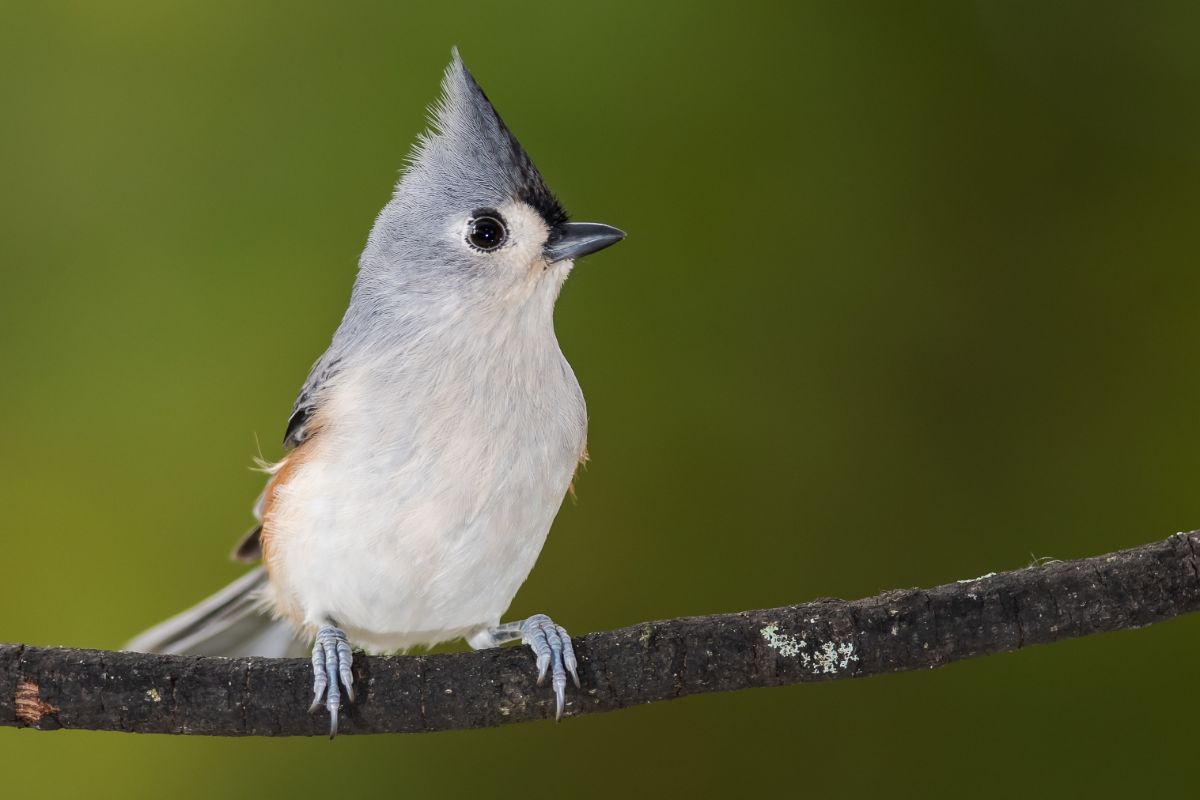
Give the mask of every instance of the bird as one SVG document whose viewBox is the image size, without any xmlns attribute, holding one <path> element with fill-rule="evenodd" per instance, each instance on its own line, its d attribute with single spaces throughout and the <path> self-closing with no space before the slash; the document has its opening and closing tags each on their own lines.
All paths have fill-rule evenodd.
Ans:
<svg viewBox="0 0 1200 800">
<path fill-rule="evenodd" d="M 300 390 L 285 428 L 283 457 L 264 468 L 269 478 L 253 509 L 258 522 L 234 549 L 234 560 L 262 563 L 204 601 L 138 635 L 126 648 L 137 652 L 240 656 L 312 656 L 314 714 L 324 705 L 335 737 L 343 701 L 354 702 L 353 649 L 388 654 L 460 639 L 476 650 L 518 640 L 532 648 L 540 687 L 549 673 L 558 717 L 562 718 L 568 674 L 579 688 L 578 661 L 566 630 L 545 613 L 506 623 L 500 620 L 531 571 L 580 464 L 586 460 L 587 414 L 583 392 L 557 340 L 553 321 L 557 297 L 576 260 L 623 240 L 625 232 L 605 224 L 573 221 L 454 49 L 442 79 L 440 97 L 429 110 L 429 129 L 417 137 L 393 193 L 369 232 L 343 319 Z"/>
</svg>

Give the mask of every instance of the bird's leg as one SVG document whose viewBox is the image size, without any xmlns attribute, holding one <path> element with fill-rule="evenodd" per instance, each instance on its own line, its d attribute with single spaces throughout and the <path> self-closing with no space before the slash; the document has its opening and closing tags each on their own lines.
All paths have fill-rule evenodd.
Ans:
<svg viewBox="0 0 1200 800">
<path fill-rule="evenodd" d="M 518 638 L 531 647 L 535 656 L 538 672 L 537 685 L 543 685 L 548 671 L 551 675 L 551 682 L 556 698 L 556 719 L 561 719 L 565 702 L 565 691 L 568 672 L 572 677 L 576 687 L 580 687 L 576 658 L 570 637 L 564 628 L 556 624 L 546 614 L 536 614 L 522 621 L 505 623 L 495 627 L 483 629 L 468 637 L 468 643 L 474 650 L 495 647 Z"/>
<path fill-rule="evenodd" d="M 352 651 L 345 632 L 331 624 L 325 624 L 318 631 L 313 647 L 311 660 L 314 676 L 314 699 L 308 713 L 314 713 L 323 703 L 330 714 L 330 739 L 337 735 L 341 693 L 339 682 L 344 686 L 348 700 L 353 703 L 355 697 L 352 668 Z"/>
</svg>

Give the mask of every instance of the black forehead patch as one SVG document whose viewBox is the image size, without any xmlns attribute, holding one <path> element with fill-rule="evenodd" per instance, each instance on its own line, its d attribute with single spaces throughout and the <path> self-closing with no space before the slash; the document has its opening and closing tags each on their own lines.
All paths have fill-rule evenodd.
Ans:
<svg viewBox="0 0 1200 800">
<path fill-rule="evenodd" d="M 552 229 L 568 221 L 568 214 L 554 195 L 540 178 L 536 181 L 527 185 L 518 191 L 518 198 L 532 207 L 537 211 L 548 227 Z"/>
</svg>

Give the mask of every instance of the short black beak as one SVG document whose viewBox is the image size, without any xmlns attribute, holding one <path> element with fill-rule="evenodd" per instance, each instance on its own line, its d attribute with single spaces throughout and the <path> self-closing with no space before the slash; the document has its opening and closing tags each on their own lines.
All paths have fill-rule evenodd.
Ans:
<svg viewBox="0 0 1200 800">
<path fill-rule="evenodd" d="M 566 222 L 555 226 L 544 248 L 544 254 L 548 262 L 552 263 L 565 260 L 578 258 L 601 250 L 625 238 L 625 233 L 617 228 L 598 223 L 576 222 Z"/>
</svg>

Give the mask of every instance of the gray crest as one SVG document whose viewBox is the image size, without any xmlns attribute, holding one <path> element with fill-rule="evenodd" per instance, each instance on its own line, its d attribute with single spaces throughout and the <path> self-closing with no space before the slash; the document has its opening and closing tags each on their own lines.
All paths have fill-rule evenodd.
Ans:
<svg viewBox="0 0 1200 800">
<path fill-rule="evenodd" d="M 468 211 L 476 207 L 496 206 L 510 199 L 520 199 L 535 208 L 552 228 L 567 220 L 566 213 L 545 182 L 531 159 L 505 124 L 479 85 L 465 66 L 455 48 L 442 81 L 442 95 L 431 109 L 430 122 L 431 130 L 421 136 L 409 159 L 411 165 L 397 187 L 398 198 L 410 191 L 422 196 L 436 195 L 451 206 Z"/>
</svg>

